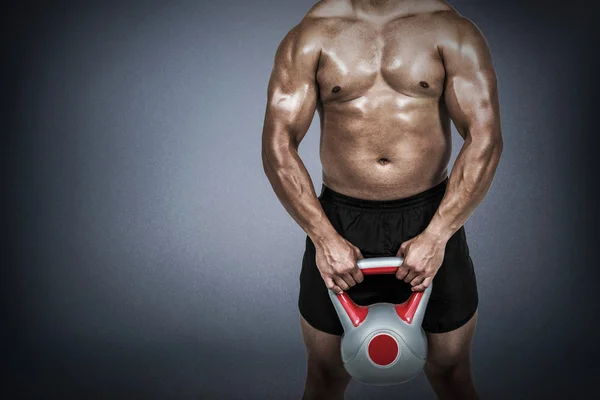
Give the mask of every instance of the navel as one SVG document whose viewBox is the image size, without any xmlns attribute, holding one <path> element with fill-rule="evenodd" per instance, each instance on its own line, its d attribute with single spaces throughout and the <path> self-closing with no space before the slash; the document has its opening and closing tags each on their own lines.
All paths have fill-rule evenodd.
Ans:
<svg viewBox="0 0 600 400">
<path fill-rule="evenodd" d="M 390 161 L 389 159 L 385 158 L 381 158 L 377 161 L 382 165 L 385 165 L 389 163 Z"/>
<path fill-rule="evenodd" d="M 425 88 L 429 88 L 429 84 L 428 83 L 424 81 L 420 81 L 419 84 L 421 87 Z"/>
<path fill-rule="evenodd" d="M 341 89 L 341 87 L 339 86 L 335 86 L 334 88 L 333 86 L 332 92 L 334 93 L 338 93 Z"/>
</svg>

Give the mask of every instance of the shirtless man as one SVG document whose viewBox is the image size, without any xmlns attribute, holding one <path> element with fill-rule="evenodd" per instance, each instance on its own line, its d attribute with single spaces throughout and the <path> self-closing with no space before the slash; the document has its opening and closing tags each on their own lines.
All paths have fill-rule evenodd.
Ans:
<svg viewBox="0 0 600 400">
<path fill-rule="evenodd" d="M 303 399 L 341 399 L 351 378 L 344 369 L 340 354 L 341 325 L 326 290 L 345 291 L 360 305 L 379 301 L 402 302 L 413 291 L 422 291 L 436 278 L 423 324 L 430 345 L 425 373 L 439 399 L 477 399 L 470 366 L 472 336 L 476 325 L 478 298 L 474 273 L 463 225 L 488 192 L 503 149 L 495 73 L 486 40 L 475 25 L 441 0 L 324 0 L 313 6 L 299 24 L 292 28 L 278 47 L 270 80 L 262 141 L 262 157 L 265 172 L 281 204 L 306 233 L 306 245 L 300 277 L 299 311 L 301 327 L 307 350 L 307 373 Z M 319 197 L 297 150 L 311 123 L 315 110 L 319 112 L 321 129 L 320 152 L 323 185 Z M 404 256 L 404 262 L 395 275 L 371 275 L 364 277 L 357 266 L 356 259 L 383 256 Z M 465 142 L 448 177 L 451 142 L 450 119 Z"/>
</svg>

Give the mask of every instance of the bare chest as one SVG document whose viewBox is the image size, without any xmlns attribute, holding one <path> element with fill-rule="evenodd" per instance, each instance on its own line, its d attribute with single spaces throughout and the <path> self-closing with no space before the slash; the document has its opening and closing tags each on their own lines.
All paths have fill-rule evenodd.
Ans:
<svg viewBox="0 0 600 400">
<path fill-rule="evenodd" d="M 321 101 L 326 102 L 344 102 L 375 93 L 397 93 L 416 98 L 439 98 L 443 91 L 445 72 L 436 44 L 436 38 L 426 24 L 403 21 L 381 27 L 355 23 L 339 28 L 324 44 L 317 73 Z"/>
</svg>

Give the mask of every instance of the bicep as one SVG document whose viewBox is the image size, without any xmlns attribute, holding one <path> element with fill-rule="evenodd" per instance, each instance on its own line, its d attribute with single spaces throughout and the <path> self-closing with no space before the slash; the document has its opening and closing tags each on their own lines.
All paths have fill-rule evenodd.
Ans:
<svg viewBox="0 0 600 400">
<path fill-rule="evenodd" d="M 447 74 L 444 95 L 444 100 L 450 116 L 461 136 L 473 139 L 479 136 L 485 138 L 499 134 L 499 111 L 497 81 L 488 44 L 480 31 L 470 22 L 463 22 L 463 27 L 459 33 L 455 42 L 446 46 L 443 51 L 443 56 Z"/>
<path fill-rule="evenodd" d="M 318 89 L 315 77 L 315 72 L 320 50 L 300 31 L 299 27 L 295 27 L 284 38 L 277 50 L 267 90 L 267 103 L 263 133 L 263 140 L 273 145 L 280 145 L 299 144 L 305 135 L 313 119 L 318 99 Z"/>
</svg>

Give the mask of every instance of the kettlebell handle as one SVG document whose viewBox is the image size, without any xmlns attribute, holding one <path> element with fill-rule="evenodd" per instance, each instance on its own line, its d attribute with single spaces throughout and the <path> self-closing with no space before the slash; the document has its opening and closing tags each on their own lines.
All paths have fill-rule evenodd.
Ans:
<svg viewBox="0 0 600 400">
<path fill-rule="evenodd" d="M 413 292 L 410 296 L 408 300 L 401 304 L 394 305 L 396 312 L 400 318 L 410 325 L 416 320 L 416 325 L 420 326 L 424 313 L 432 288 L 432 283 L 423 292 Z M 336 310 L 342 319 L 342 324 L 349 323 L 355 327 L 359 326 L 366 318 L 368 311 L 368 306 L 359 306 L 353 302 L 346 292 L 338 294 L 329 289 L 329 294 L 331 299 L 336 307 Z M 357 260 L 357 265 L 361 270 L 364 275 L 395 274 L 404 261 L 403 257 L 375 257 Z M 343 309 L 344 319 L 340 314 Z"/>
<path fill-rule="evenodd" d="M 398 269 L 405 260 L 401 257 L 376 257 L 374 258 L 369 258 L 357 260 L 358 268 L 362 271 L 364 275 L 393 274 L 395 274 Z"/>
</svg>

